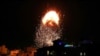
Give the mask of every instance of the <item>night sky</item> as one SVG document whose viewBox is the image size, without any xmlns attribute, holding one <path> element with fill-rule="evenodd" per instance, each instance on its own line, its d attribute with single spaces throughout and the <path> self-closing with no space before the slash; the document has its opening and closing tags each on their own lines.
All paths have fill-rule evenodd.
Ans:
<svg viewBox="0 0 100 56">
<path fill-rule="evenodd" d="M 0 32 L 0 45 L 4 44 L 8 46 L 7 47 L 11 48 L 24 47 L 30 45 L 32 45 L 34 42 L 33 41 L 35 37 L 36 25 L 37 27 L 40 22 L 41 18 L 45 13 L 47 11 L 51 9 L 53 9 L 59 11 L 61 14 L 60 18 L 62 21 L 62 25 L 61 25 L 63 30 L 62 31 L 62 40 L 66 41 L 67 42 L 73 42 L 77 43 L 81 41 L 82 40 L 86 40 L 84 39 L 95 41 L 93 42 L 99 43 L 98 38 L 96 34 L 98 34 L 95 32 L 99 31 L 97 29 L 97 24 L 98 22 L 96 20 L 97 16 L 96 18 L 97 11 L 96 13 L 96 2 L 92 2 L 82 1 L 81 2 L 75 1 L 74 2 L 62 0 L 61 1 L 53 0 L 48 1 L 50 0 L 37 1 L 33 0 L 34 1 L 23 1 L 19 0 L 9 1 L 4 0 L 6 1 L 1 2 L 1 6 L 0 6 L 1 8 L 0 13 L 1 15 L 0 20 L 1 22 L 0 29 L 1 27 Z"/>
</svg>

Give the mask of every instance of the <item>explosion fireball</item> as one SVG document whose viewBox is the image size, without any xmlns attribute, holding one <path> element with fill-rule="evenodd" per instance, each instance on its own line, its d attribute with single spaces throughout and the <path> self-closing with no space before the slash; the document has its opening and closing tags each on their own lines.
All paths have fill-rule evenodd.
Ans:
<svg viewBox="0 0 100 56">
<path fill-rule="evenodd" d="M 48 23 L 50 26 L 51 26 L 55 25 L 53 23 L 57 24 L 58 26 L 59 22 L 59 18 L 58 14 L 54 11 L 50 11 L 43 17 L 42 22 L 44 25 Z"/>
<path fill-rule="evenodd" d="M 57 12 L 53 11 L 48 11 L 50 12 L 47 12 L 44 16 L 41 21 L 41 23 L 38 28 L 36 32 L 36 38 L 35 39 L 36 47 L 40 48 L 48 46 L 52 46 L 53 45 L 53 41 L 54 41 L 60 38 L 61 32 L 61 30 L 59 26 L 58 28 L 59 24 L 59 14 L 58 16 Z"/>
</svg>

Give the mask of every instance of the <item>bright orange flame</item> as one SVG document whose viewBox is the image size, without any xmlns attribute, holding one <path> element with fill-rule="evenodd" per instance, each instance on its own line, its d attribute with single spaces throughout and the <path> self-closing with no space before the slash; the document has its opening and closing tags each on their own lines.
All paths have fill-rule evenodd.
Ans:
<svg viewBox="0 0 100 56">
<path fill-rule="evenodd" d="M 58 25 L 59 23 L 59 18 L 58 14 L 54 11 L 49 11 L 49 13 L 48 11 L 44 17 L 43 16 L 42 23 L 45 24 L 43 25 L 48 24 L 51 26 L 55 25 L 54 24 L 54 23 Z"/>
</svg>

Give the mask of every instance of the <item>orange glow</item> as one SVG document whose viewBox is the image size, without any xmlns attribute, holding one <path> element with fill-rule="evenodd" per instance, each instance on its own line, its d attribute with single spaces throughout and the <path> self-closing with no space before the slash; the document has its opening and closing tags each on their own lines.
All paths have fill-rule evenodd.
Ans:
<svg viewBox="0 0 100 56">
<path fill-rule="evenodd" d="M 46 25 L 47 24 L 51 26 L 54 26 L 54 24 L 59 25 L 59 17 L 57 13 L 57 12 L 54 11 L 50 11 L 46 13 L 42 20 L 43 25 Z"/>
<path fill-rule="evenodd" d="M 16 56 L 19 52 L 19 50 L 11 50 L 10 55 L 11 56 Z"/>
</svg>

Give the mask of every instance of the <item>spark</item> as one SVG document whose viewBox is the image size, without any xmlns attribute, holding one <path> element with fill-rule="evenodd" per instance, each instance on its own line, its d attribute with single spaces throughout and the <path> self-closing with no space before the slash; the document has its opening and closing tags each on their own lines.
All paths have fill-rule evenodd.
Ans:
<svg viewBox="0 0 100 56">
<path fill-rule="evenodd" d="M 59 18 L 58 14 L 54 11 L 50 11 L 48 12 L 47 12 L 45 16 L 42 18 L 42 21 L 38 28 L 36 32 L 36 36 L 35 40 L 36 44 L 36 47 L 40 48 L 48 46 L 53 46 L 53 41 L 54 41 L 60 38 L 61 30 L 58 26 L 57 28 L 56 25 L 59 25 Z M 50 26 L 55 26 L 55 28 L 53 27 Z M 47 25 L 48 25 L 48 26 L 47 27 Z"/>
</svg>

